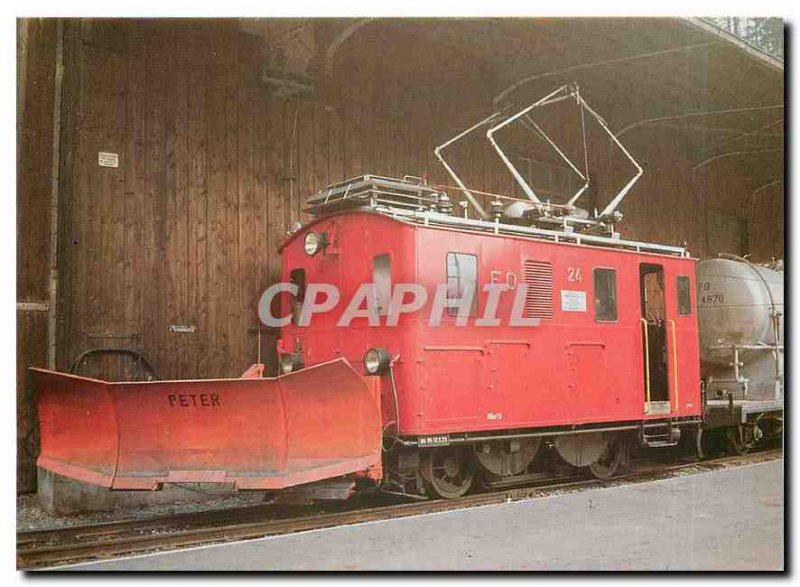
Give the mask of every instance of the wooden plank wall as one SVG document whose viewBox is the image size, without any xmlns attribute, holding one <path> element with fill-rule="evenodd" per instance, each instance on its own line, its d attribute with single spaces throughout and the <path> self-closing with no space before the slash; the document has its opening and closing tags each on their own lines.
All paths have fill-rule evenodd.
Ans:
<svg viewBox="0 0 800 587">
<path fill-rule="evenodd" d="M 19 22 L 18 66 L 20 78 L 18 92 L 17 228 L 18 238 L 17 261 L 17 409 L 18 420 L 17 441 L 17 491 L 25 491 L 35 487 L 35 472 L 34 463 L 38 445 L 35 423 L 35 403 L 27 367 L 31 365 L 45 366 L 47 359 L 47 345 L 50 227 L 49 217 L 52 179 L 54 82 L 57 33 L 55 20 L 31 19 Z"/>
<path fill-rule="evenodd" d="M 365 27 L 339 49 L 330 78 L 321 79 L 313 96 L 281 98 L 271 95 L 260 81 L 266 39 L 241 32 L 236 22 L 83 21 L 65 22 L 59 268 L 60 285 L 56 365 L 63 370 L 76 355 L 91 348 L 129 347 L 145 353 L 161 378 L 234 377 L 258 359 L 257 302 L 262 291 L 280 275 L 277 247 L 292 224 L 302 220 L 301 205 L 306 196 L 329 183 L 365 173 L 429 175 L 433 182 L 448 181 L 433 155 L 433 148 L 487 112 L 494 87 L 493 65 L 427 37 L 393 34 L 378 26 Z M 685 240 L 696 257 L 725 250 L 741 253 L 742 211 L 707 202 L 708 188 L 692 177 L 690 150 L 684 136 L 662 132 L 631 137 L 631 150 L 645 165 L 646 176 L 625 201 L 623 231 L 629 237 L 678 244 Z M 51 20 L 29 24 L 20 155 L 18 300 L 46 300 L 49 175 L 55 28 Z M 43 313 L 18 313 L 18 392 L 19 436 L 23 439 L 35 424 L 25 368 L 44 363 L 46 324 Z M 474 141 L 451 153 L 468 184 L 480 189 L 508 193 L 516 190 L 512 179 L 482 141 Z M 109 358 L 87 362 L 82 373 L 113 379 L 133 376 L 130 361 Z M 628 173 L 623 162 L 609 157 L 592 195 L 598 202 Z M 782 213 L 776 206 L 765 210 L 752 239 L 774 242 L 768 230 L 770 214 Z M 274 368 L 274 336 L 264 333 L 261 358 Z M 119 154 L 119 168 L 99 167 L 100 150 Z M 29 458 L 24 463 L 21 488 L 32 489 L 32 466 Z M 171 333 L 170 325 L 194 326 L 194 333 Z M 782 203 L 779 196 L 764 194 L 765 201 Z M 556 188 L 562 179 L 544 178 Z M 750 244 L 765 251 L 773 245 Z"/>
<path fill-rule="evenodd" d="M 393 79 L 381 84 L 381 69 L 387 58 L 380 50 L 366 59 L 358 79 L 346 79 L 346 67 L 337 87 L 314 101 L 272 98 L 260 82 L 261 40 L 241 33 L 233 26 L 133 23 L 120 24 L 73 23 L 73 49 L 67 50 L 75 82 L 67 150 L 74 154 L 65 175 L 63 272 L 64 324 L 60 336 L 60 365 L 88 348 L 119 346 L 142 349 L 162 378 L 236 376 L 257 359 L 257 302 L 262 291 L 280 274 L 276 249 L 290 227 L 301 219 L 300 205 L 307 195 L 332 182 L 363 173 L 401 174 L 435 169 L 431 146 L 442 134 L 442 123 L 459 90 L 457 70 L 443 79 L 449 90 L 429 84 L 419 96 L 402 96 L 403 76 L 430 75 L 434 62 L 408 62 L 406 70 L 390 72 Z M 87 365 L 84 373 L 124 379 L 127 362 L 112 359 Z M 100 167 L 96 160 L 100 151 L 119 153 L 120 168 Z M 170 325 L 193 325 L 195 333 L 171 333 Z M 263 357 L 272 361 L 273 341 L 263 339 Z"/>
<path fill-rule="evenodd" d="M 232 27 L 174 25 L 172 29 L 139 23 L 112 25 L 82 22 L 78 26 L 75 70 L 80 77 L 70 150 L 77 154 L 67 178 L 72 182 L 66 230 L 70 236 L 64 256 L 66 301 L 60 360 L 64 362 L 87 348 L 117 346 L 142 349 L 162 378 L 238 375 L 248 364 L 257 361 L 257 338 L 248 329 L 257 326 L 256 304 L 260 293 L 280 270 L 274 250 L 287 226 L 299 219 L 300 198 L 296 187 L 290 192 L 285 170 L 290 155 L 285 138 L 287 113 L 296 111 L 296 105 L 270 99 L 259 84 L 259 46 Z M 95 375 L 124 378 L 117 361 L 86 366 Z M 118 152 L 121 165 L 116 169 L 97 165 L 98 151 Z M 194 326 L 194 333 L 171 333 L 170 325 Z"/>
</svg>

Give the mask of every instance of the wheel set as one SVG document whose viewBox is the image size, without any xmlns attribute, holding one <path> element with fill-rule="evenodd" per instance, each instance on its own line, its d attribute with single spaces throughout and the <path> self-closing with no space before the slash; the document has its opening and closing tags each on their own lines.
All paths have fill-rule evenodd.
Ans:
<svg viewBox="0 0 800 587">
<path fill-rule="evenodd" d="M 428 495 L 445 499 L 455 499 L 467 494 L 481 479 L 487 486 L 492 486 L 487 480 L 506 482 L 512 482 L 516 479 L 522 480 L 530 470 L 543 443 L 540 438 L 478 443 L 474 445 L 439 447 L 424 450 L 420 455 L 419 472 Z M 630 441 L 621 435 L 590 433 L 581 435 L 558 437 L 551 444 L 558 461 L 576 469 L 584 471 L 599 479 L 608 479 L 619 473 L 627 464 L 630 452 Z"/>
</svg>

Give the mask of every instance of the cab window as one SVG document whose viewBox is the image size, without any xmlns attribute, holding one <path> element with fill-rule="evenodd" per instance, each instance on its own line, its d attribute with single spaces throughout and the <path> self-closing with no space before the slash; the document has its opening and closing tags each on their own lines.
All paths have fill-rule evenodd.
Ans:
<svg viewBox="0 0 800 587">
<path fill-rule="evenodd" d="M 449 252 L 446 259 L 447 273 L 447 290 L 446 305 L 449 316 L 458 316 L 460 300 L 471 294 L 472 300 L 469 316 L 474 316 L 477 312 L 477 259 L 475 255 L 453 252 Z"/>
<path fill-rule="evenodd" d="M 692 311 L 691 299 L 692 295 L 690 285 L 690 280 L 688 276 L 678 276 L 676 285 L 678 301 L 678 311 L 679 315 L 691 315 Z"/>
<path fill-rule="evenodd" d="M 387 254 L 382 254 L 374 257 L 373 262 L 373 283 L 375 287 L 375 304 L 378 310 L 378 314 L 383 316 L 388 315 L 391 298 L 391 257 Z"/>
<path fill-rule="evenodd" d="M 306 291 L 306 270 L 301 268 L 297 268 L 290 271 L 290 283 L 297 286 L 297 296 L 291 296 L 292 323 L 297 325 L 297 323 L 304 299 Z"/>
<path fill-rule="evenodd" d="M 598 322 L 615 322 L 617 319 L 617 305 L 616 272 L 614 269 L 601 268 L 595 268 L 593 273 L 594 281 L 594 294 L 595 320 Z"/>
</svg>

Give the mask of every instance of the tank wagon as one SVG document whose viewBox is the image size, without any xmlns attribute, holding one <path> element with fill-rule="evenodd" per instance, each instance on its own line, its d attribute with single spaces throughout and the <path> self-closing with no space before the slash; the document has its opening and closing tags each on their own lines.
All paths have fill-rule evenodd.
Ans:
<svg viewBox="0 0 800 587">
<path fill-rule="evenodd" d="M 727 418 L 735 405 L 738 420 L 750 416 L 745 404 L 766 388 L 748 369 L 725 374 L 725 353 L 759 357 L 761 345 L 779 345 L 755 325 L 746 335 L 709 343 L 698 330 L 698 318 L 708 304 L 695 294 L 711 277 L 698 284 L 697 262 L 684 247 L 625 240 L 616 229 L 621 202 L 643 171 L 581 96 L 577 86 L 564 86 L 517 112 L 497 111 L 434 150 L 456 186 L 431 185 L 425 178 L 365 175 L 329 186 L 306 201 L 310 221 L 293 232 L 280 248 L 283 284 L 274 304 L 264 301 L 259 311 L 281 322 L 279 377 L 263 377 L 264 365 L 252 365 L 240 379 L 110 383 L 35 368 L 42 446 L 39 466 L 76 479 L 116 489 L 156 489 L 169 482 L 225 482 L 241 489 L 305 489 L 315 495 L 348 496 L 362 479 L 386 491 L 453 498 L 464 494 L 476 483 L 507 484 L 581 467 L 603 479 L 620 470 L 633 446 L 666 447 L 677 445 L 682 435 L 703 444 L 702 428 L 711 420 L 722 431 L 740 423 L 708 416 L 708 407 L 725 400 Z M 559 102 L 574 103 L 583 121 L 591 120 L 630 161 L 633 175 L 602 210 L 587 211 L 577 205 L 589 185 L 588 156 L 581 169 L 535 121 L 533 111 Z M 519 123 L 550 145 L 582 182 L 564 204 L 541 200 L 500 144 L 504 127 Z M 519 186 L 522 197 L 469 190 L 445 157 L 445 149 L 479 129 Z M 705 389 L 701 384 L 701 351 L 708 365 Z"/>
<path fill-rule="evenodd" d="M 776 435 L 782 430 L 784 387 L 783 361 L 784 299 L 783 262 L 760 266 L 735 255 L 723 254 L 719 258 L 700 261 L 697 269 L 701 372 L 705 385 L 706 399 L 706 429 L 712 431 L 723 430 L 736 451 L 744 450 L 765 436 Z"/>
</svg>

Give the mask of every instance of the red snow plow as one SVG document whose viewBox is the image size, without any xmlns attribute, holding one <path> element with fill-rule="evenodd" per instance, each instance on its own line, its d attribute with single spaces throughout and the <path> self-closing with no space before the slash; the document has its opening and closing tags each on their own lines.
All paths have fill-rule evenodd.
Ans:
<svg viewBox="0 0 800 587">
<path fill-rule="evenodd" d="M 278 489 L 368 470 L 379 476 L 381 457 L 381 428 L 379 387 L 355 371 L 343 358 L 276 378 L 260 378 L 260 368 L 251 368 L 239 379 L 136 382 L 113 383 L 40 369 L 31 369 L 37 389 L 42 448 L 37 465 L 57 474 L 114 489 L 157 489 L 165 482 L 212 482 L 233 483 L 239 489 Z"/>
</svg>

